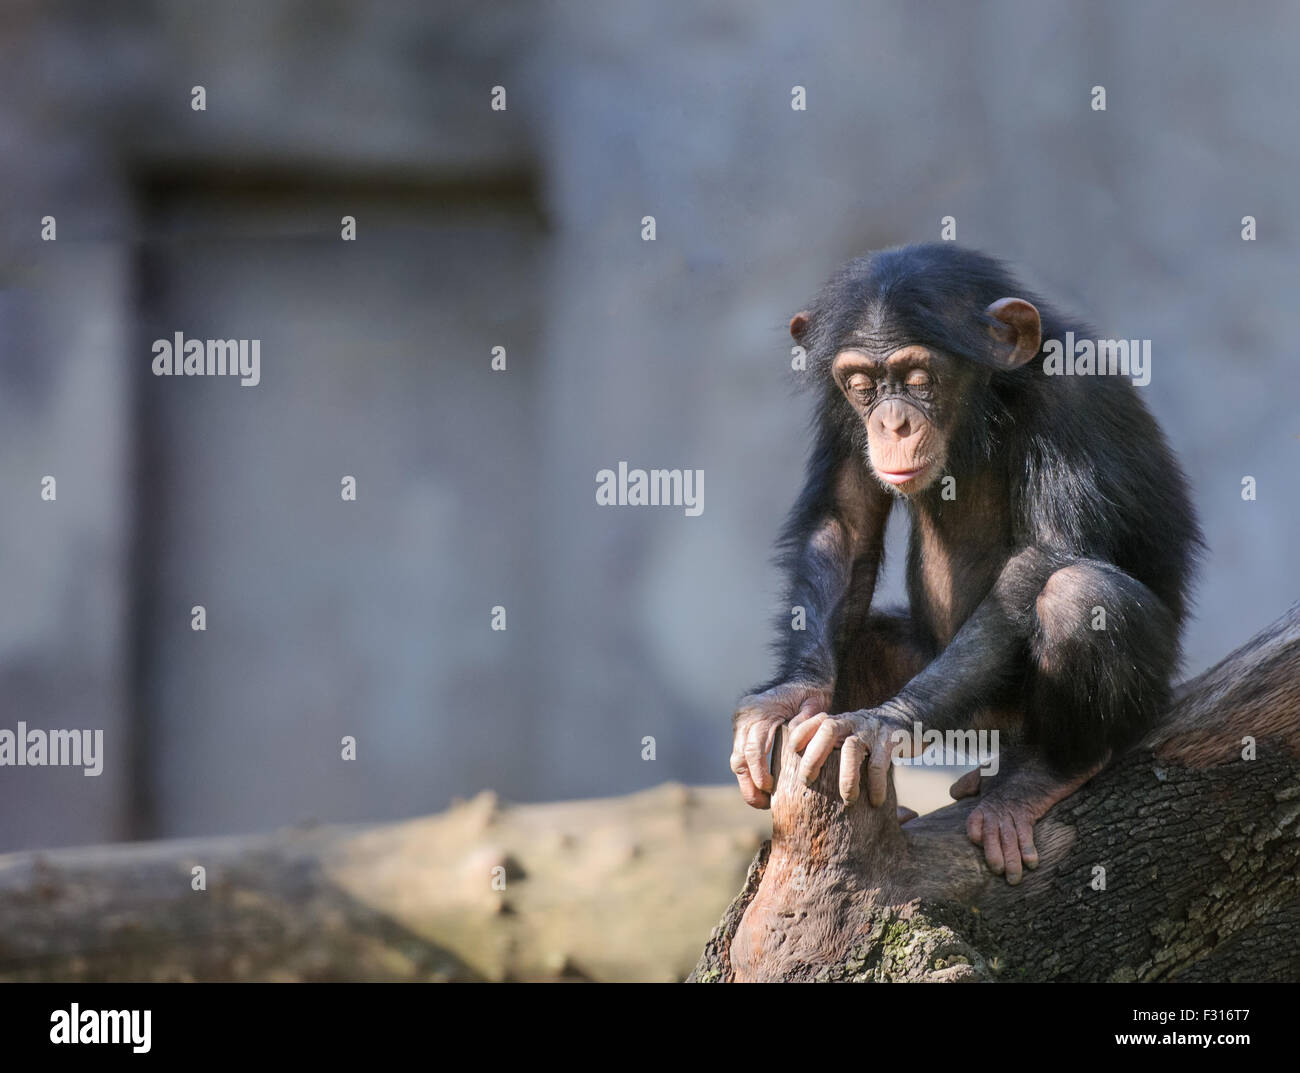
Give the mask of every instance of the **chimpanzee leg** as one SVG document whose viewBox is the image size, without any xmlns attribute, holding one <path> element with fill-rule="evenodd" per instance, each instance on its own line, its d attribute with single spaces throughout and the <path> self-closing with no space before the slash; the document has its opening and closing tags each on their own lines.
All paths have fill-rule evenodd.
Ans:
<svg viewBox="0 0 1300 1073">
<path fill-rule="evenodd" d="M 1171 613 L 1147 588 L 1112 565 L 1084 559 L 1052 571 L 1036 598 L 1031 633 L 1025 728 L 1029 758 L 994 781 L 968 818 L 968 835 L 983 846 L 991 870 L 1019 883 L 1023 866 L 1036 867 L 1033 825 L 1055 804 L 1074 792 L 1102 767 L 1113 753 L 1124 748 L 1148 729 L 1168 699 L 1170 678 L 1177 662 L 1177 627 Z"/>
<path fill-rule="evenodd" d="M 1112 565 L 1085 559 L 1053 571 L 1037 597 L 1031 644 L 1031 668 L 1027 700 L 1026 738 L 1057 773 L 1067 776 L 1080 773 L 1132 743 L 1151 726 L 1169 699 L 1170 679 L 1176 668 L 1178 630 L 1172 614 L 1150 590 Z"/>
</svg>

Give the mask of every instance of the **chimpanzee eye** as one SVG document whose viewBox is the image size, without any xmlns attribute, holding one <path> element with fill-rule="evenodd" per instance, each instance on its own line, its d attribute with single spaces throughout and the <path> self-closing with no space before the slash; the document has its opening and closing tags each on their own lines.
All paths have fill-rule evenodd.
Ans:
<svg viewBox="0 0 1300 1073">
<path fill-rule="evenodd" d="M 922 389 L 929 388 L 932 384 L 932 380 L 928 373 L 920 369 L 915 369 L 908 376 L 906 382 L 908 387 Z"/>
<path fill-rule="evenodd" d="M 861 398 L 865 398 L 872 390 L 873 385 L 870 379 L 863 374 L 859 373 L 849 377 L 845 384 L 846 391 Z"/>
</svg>

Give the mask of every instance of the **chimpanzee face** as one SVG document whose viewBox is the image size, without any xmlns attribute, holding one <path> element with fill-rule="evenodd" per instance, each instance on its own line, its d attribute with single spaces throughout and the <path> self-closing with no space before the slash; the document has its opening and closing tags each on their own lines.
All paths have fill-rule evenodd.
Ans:
<svg viewBox="0 0 1300 1073">
<path fill-rule="evenodd" d="M 905 315 L 879 302 L 855 326 L 852 321 L 831 344 L 830 376 L 866 429 L 868 464 L 877 478 L 898 494 L 911 497 L 925 490 L 943 474 L 956 428 L 967 412 L 983 413 L 980 407 L 967 405 L 987 385 L 995 370 L 1014 370 L 1034 357 L 1042 343 L 1038 309 L 1021 298 L 1002 298 L 985 307 L 952 314 L 981 326 L 976 360 L 916 342 Z M 797 313 L 790 322 L 791 337 L 800 342 L 808 335 L 811 313 Z"/>
<path fill-rule="evenodd" d="M 882 357 L 854 347 L 840 349 L 832 363 L 832 376 L 866 429 L 869 463 L 877 478 L 904 496 L 920 493 L 942 474 L 953 427 L 962 407 L 958 404 L 974 378 L 988 379 L 983 369 L 919 345 L 906 345 Z"/>
</svg>

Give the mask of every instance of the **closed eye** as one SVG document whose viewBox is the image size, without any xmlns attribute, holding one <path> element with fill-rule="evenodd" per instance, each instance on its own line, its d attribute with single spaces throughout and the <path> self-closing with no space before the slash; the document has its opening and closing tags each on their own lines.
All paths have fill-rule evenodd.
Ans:
<svg viewBox="0 0 1300 1073">
<path fill-rule="evenodd" d="M 874 385 L 869 377 L 861 373 L 855 373 L 847 378 L 844 384 L 844 391 L 861 399 L 866 398 L 874 389 Z"/>
</svg>

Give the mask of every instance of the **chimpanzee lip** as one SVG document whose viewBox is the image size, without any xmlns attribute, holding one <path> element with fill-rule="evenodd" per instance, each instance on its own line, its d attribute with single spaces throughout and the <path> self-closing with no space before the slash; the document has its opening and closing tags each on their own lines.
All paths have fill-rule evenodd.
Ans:
<svg viewBox="0 0 1300 1073">
<path fill-rule="evenodd" d="M 907 470 L 888 470 L 880 468 L 876 470 L 877 474 L 886 479 L 894 478 L 901 483 L 911 479 L 922 473 L 930 467 L 931 463 L 927 462 L 920 466 Z"/>
</svg>

